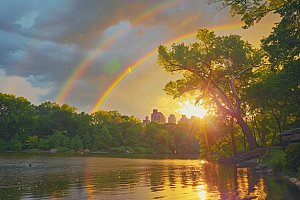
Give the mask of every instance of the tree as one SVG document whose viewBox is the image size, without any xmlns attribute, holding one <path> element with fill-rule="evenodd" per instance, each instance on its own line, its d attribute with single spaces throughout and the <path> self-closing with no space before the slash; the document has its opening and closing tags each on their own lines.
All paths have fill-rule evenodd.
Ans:
<svg viewBox="0 0 300 200">
<path fill-rule="evenodd" d="M 273 29 L 272 33 L 266 38 L 262 39 L 262 47 L 268 54 L 269 60 L 273 69 L 276 68 L 281 70 L 282 66 L 290 68 L 298 68 L 299 64 L 300 46 L 300 31 L 299 27 L 300 21 L 300 0 L 249 0 L 245 1 L 237 0 L 210 0 L 211 5 L 213 3 L 222 2 L 221 9 L 230 6 L 231 10 L 230 11 L 232 16 L 239 15 L 243 16 L 241 20 L 246 24 L 242 28 L 248 28 L 259 22 L 262 18 L 268 14 L 268 13 L 273 12 L 280 15 L 281 20 Z"/>
<path fill-rule="evenodd" d="M 49 140 L 47 139 L 40 139 L 39 143 L 38 144 L 38 149 L 45 150 L 49 150 Z"/>
<path fill-rule="evenodd" d="M 0 92 L 0 138 L 1 138 L 7 141 L 15 137 L 16 134 L 18 134 L 23 145 L 28 136 L 33 135 L 33 134 L 38 126 L 36 113 L 31 104 L 26 98 L 22 97 L 17 97 L 14 95 L 4 94 Z"/>
<path fill-rule="evenodd" d="M 275 130 L 272 130 L 273 137 L 272 141 L 274 141 L 275 136 L 280 136 L 276 133 L 280 133 L 288 129 L 295 128 L 299 127 L 299 122 L 297 123 L 296 119 L 299 112 L 300 101 L 299 100 L 300 93 L 299 82 L 299 75 L 298 77 L 293 73 L 289 73 L 287 69 L 283 69 L 279 71 L 275 72 L 268 69 L 263 69 L 263 72 L 256 72 L 260 74 L 260 80 L 248 88 L 246 89 L 246 93 L 244 94 L 243 99 L 247 100 L 249 107 L 248 113 L 252 113 L 253 117 L 254 126 L 257 127 L 262 123 L 264 123 L 267 119 L 272 118 L 275 123 Z M 266 123 L 259 132 L 258 130 L 258 136 L 262 141 L 265 146 L 266 144 Z M 272 122 L 270 120 L 268 123 L 268 127 L 272 126 Z"/>
<path fill-rule="evenodd" d="M 123 140 L 124 145 L 133 147 L 133 146 L 138 144 L 137 132 L 136 129 L 130 128 L 128 128 L 125 130 L 124 141 Z"/>
<path fill-rule="evenodd" d="M 31 136 L 28 137 L 26 141 L 25 141 L 27 146 L 28 146 L 29 149 L 32 149 L 37 148 L 38 144 L 38 136 L 34 135 L 34 136 L 31 137 Z"/>
<path fill-rule="evenodd" d="M 111 140 L 112 146 L 120 146 L 118 145 L 122 144 L 123 138 L 122 134 L 120 130 L 116 124 L 115 124 L 111 126 L 109 126 L 107 127 L 112 137 L 112 142 Z"/>
<path fill-rule="evenodd" d="M 83 148 L 82 140 L 81 140 L 79 135 L 76 135 L 74 139 L 74 142 L 75 150 L 82 150 Z"/>
<path fill-rule="evenodd" d="M 83 134 L 83 138 L 82 142 L 83 140 L 83 145 L 84 149 L 88 149 L 91 150 L 92 148 L 92 140 L 91 142 L 92 139 L 88 131 L 87 133 Z"/>
<path fill-rule="evenodd" d="M 109 131 L 106 127 L 102 127 L 104 128 L 101 130 L 101 133 L 99 139 L 103 146 L 107 147 L 110 146 L 110 143 L 112 139 L 111 134 L 110 136 Z"/>
<path fill-rule="evenodd" d="M 234 117 L 246 136 L 249 144 L 249 148 L 253 149 L 257 147 L 256 141 L 255 141 L 250 128 L 244 120 L 241 110 L 241 101 L 240 96 L 251 83 L 252 68 L 262 66 L 263 53 L 257 49 L 253 48 L 250 44 L 240 39 L 240 36 L 236 35 L 217 37 L 214 33 L 204 29 L 199 29 L 196 38 L 200 43 L 196 42 L 187 46 L 183 43 L 177 45 L 173 44 L 171 50 L 168 50 L 167 47 L 160 45 L 158 49 L 158 59 L 157 63 L 167 72 L 172 74 L 178 72 L 183 74 L 183 78 L 176 81 L 171 81 L 166 85 L 164 89 L 168 95 L 172 95 L 174 99 L 188 93 L 193 95 L 197 94 L 196 103 L 199 103 L 201 99 L 206 105 L 213 103 L 218 109 L 218 111 L 230 116 Z"/>
<path fill-rule="evenodd" d="M 259 22 L 262 18 L 268 14 L 268 13 L 273 12 L 277 13 L 284 9 L 289 7 L 291 4 L 299 2 L 298 0 L 209 0 L 209 4 L 220 3 L 222 3 L 222 5 L 219 9 L 219 11 L 229 6 L 230 6 L 230 10 L 232 17 L 236 15 L 240 15 L 242 16 L 241 21 L 242 21 L 246 24 L 242 27 L 244 28 L 248 28 Z"/>
</svg>

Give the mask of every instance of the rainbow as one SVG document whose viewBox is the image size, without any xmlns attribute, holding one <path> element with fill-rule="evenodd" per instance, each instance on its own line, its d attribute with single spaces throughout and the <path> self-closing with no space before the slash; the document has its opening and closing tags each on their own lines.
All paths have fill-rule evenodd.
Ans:
<svg viewBox="0 0 300 200">
<path fill-rule="evenodd" d="M 232 65 L 232 62 L 229 58 L 225 58 L 226 62 L 227 60 L 231 68 Z"/>
<path fill-rule="evenodd" d="M 130 22 L 130 24 L 119 31 L 115 33 L 105 41 L 98 46 L 96 48 L 88 57 L 83 60 L 73 72 L 72 74 L 62 87 L 62 88 L 55 98 L 57 103 L 62 103 L 65 99 L 69 95 L 71 90 L 74 86 L 76 82 L 82 75 L 95 59 L 99 53 L 100 52 L 102 51 L 117 40 L 118 36 L 119 36 L 125 31 L 131 27 L 135 26 L 139 24 L 144 20 L 150 18 L 150 16 L 154 15 L 164 10 L 169 7 L 173 4 L 180 2 L 180 0 L 167 0 L 169 1 L 164 1 L 152 7 L 145 12 L 139 15 Z"/>
<path fill-rule="evenodd" d="M 129 72 L 127 68 L 106 90 L 101 96 L 98 100 L 95 106 L 92 111 L 92 112 L 96 112 L 105 102 L 107 99 L 112 93 L 125 79 L 130 73 Z M 154 49 L 139 60 L 129 67 L 131 70 L 131 74 L 135 69 L 143 64 L 147 61 L 154 57 L 157 53 L 157 49 Z M 184 35 L 172 40 L 172 41 L 166 43 L 165 46 L 169 46 L 173 44 L 174 43 L 180 42 L 185 40 L 190 39 L 196 36 L 197 32 L 194 31 L 192 32 Z M 214 31 L 223 31 L 241 28 L 241 24 L 233 24 L 235 25 L 227 26 L 211 27 L 206 29 L 208 29 Z"/>
</svg>

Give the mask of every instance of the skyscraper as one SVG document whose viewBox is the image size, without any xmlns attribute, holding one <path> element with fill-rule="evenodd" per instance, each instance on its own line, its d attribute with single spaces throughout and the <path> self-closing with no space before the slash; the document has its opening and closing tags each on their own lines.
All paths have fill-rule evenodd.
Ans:
<svg viewBox="0 0 300 200">
<path fill-rule="evenodd" d="M 143 124 L 141 125 L 145 126 L 143 125 L 150 123 L 149 117 L 147 115 L 144 121 L 143 119 Z"/>
<path fill-rule="evenodd" d="M 170 117 L 168 117 L 168 123 L 175 123 L 176 125 L 176 118 L 174 114 L 170 114 Z"/>
<path fill-rule="evenodd" d="M 153 109 L 153 113 L 151 115 L 151 121 L 155 121 L 165 123 L 166 121 L 164 115 L 160 112 L 157 111 L 157 109 Z"/>
</svg>

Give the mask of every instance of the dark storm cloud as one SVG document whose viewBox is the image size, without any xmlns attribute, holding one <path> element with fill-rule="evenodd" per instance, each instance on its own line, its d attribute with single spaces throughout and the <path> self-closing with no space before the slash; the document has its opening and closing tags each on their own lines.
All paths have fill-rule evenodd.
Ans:
<svg viewBox="0 0 300 200">
<path fill-rule="evenodd" d="M 60 0 L 44 1 L 25 0 L 21 1 L 2 1 L 0 11 L 0 68 L 6 72 L 6 76 L 17 76 L 24 77 L 35 87 L 46 88 L 50 90 L 47 94 L 39 95 L 41 101 L 54 99 L 65 83 L 84 61 L 88 57 L 95 53 L 94 58 L 85 71 L 81 74 L 72 91 L 67 98 L 69 102 L 80 102 L 95 101 L 114 79 L 126 69 L 125 63 L 130 58 L 136 61 L 155 49 L 158 45 L 170 40 L 170 36 L 178 36 L 192 30 L 196 31 L 200 24 L 210 23 L 208 21 L 200 21 L 204 4 L 202 1 L 185 0 L 187 1 L 176 0 L 163 10 L 153 15 L 148 16 L 138 23 L 134 23 L 136 19 L 158 4 L 164 3 L 160 0 L 145 1 L 137 0 L 95 0 L 91 1 L 71 0 Z M 116 55 L 121 64 L 121 68 L 111 75 L 106 74 L 103 68 L 108 61 Z M 98 46 L 104 43 L 114 34 L 119 32 L 124 30 L 108 47 L 96 53 L 94 51 Z"/>
</svg>

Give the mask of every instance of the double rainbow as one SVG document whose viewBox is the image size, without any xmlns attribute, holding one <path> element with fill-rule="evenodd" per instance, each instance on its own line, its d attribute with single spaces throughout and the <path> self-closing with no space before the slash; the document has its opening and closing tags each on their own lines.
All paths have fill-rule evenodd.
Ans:
<svg viewBox="0 0 300 200">
<path fill-rule="evenodd" d="M 98 46 L 97 47 L 90 55 L 82 61 L 74 71 L 72 74 L 62 87 L 62 88 L 55 98 L 57 103 L 63 103 L 66 97 L 68 97 L 72 88 L 73 88 L 75 84 L 77 79 L 79 79 L 82 75 L 95 59 L 97 57 L 99 53 L 105 49 L 110 45 L 115 42 L 122 33 L 132 27 L 142 23 L 144 20 L 148 19 L 152 16 L 166 9 L 175 4 L 180 3 L 180 0 L 167 0 L 169 1 L 164 1 L 150 8 L 145 12 L 141 14 L 132 20 L 129 25 L 125 27 L 119 31 L 113 34 L 106 40 Z"/>
<path fill-rule="evenodd" d="M 92 112 L 96 112 L 105 102 L 108 98 L 116 89 L 126 78 L 130 73 L 126 68 L 123 73 L 110 85 L 100 97 L 97 102 L 92 111 Z M 156 48 L 129 67 L 131 69 L 131 73 L 144 63 L 152 58 L 156 55 L 157 55 L 157 49 Z M 189 33 L 172 40 L 163 45 L 168 46 L 169 46 L 173 44 L 173 43 L 177 43 L 195 37 L 197 33 L 194 31 Z M 209 30 L 217 32 L 218 31 L 223 31 L 235 29 L 239 29 L 241 28 L 241 24 L 233 24 L 235 25 L 227 26 L 222 26 L 211 28 L 209 28 Z M 228 61 L 231 66 L 231 62 L 228 58 Z"/>
</svg>

